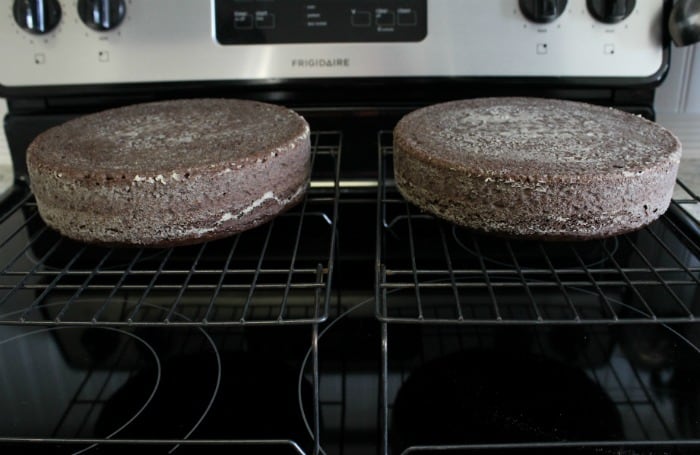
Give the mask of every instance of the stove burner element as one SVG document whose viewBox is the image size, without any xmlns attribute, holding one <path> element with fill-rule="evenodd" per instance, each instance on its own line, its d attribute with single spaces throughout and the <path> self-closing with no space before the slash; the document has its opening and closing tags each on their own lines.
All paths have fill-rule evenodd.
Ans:
<svg viewBox="0 0 700 455">
<path fill-rule="evenodd" d="M 299 408 L 296 401 L 296 370 L 280 360 L 256 354 L 240 352 L 227 352 L 223 354 L 222 386 L 216 399 L 200 420 L 201 425 L 187 435 L 195 439 L 221 439 L 274 440 L 291 439 L 303 444 L 308 442 L 300 418 Z M 124 432 L 123 436 L 136 439 L 153 438 L 163 439 L 180 437 L 191 417 L 200 414 L 201 400 L 197 398 L 201 390 L 208 390 L 212 379 L 201 371 L 207 369 L 207 361 L 196 355 L 169 358 L 163 362 L 163 379 L 151 406 Z M 133 395 L 138 393 L 148 381 L 148 374 L 137 374 L 112 396 L 106 404 L 98 422 L 98 428 L 112 426 L 113 422 L 121 420 L 129 407 Z M 302 385 L 302 400 L 307 405 L 311 404 L 311 386 L 306 380 Z M 222 446 L 209 449 L 230 453 L 231 448 Z M 313 415 L 310 406 L 305 406 L 306 415 Z M 279 453 L 279 447 L 269 447 L 272 453 Z M 266 447 L 260 447 L 261 452 L 265 454 Z"/>
<path fill-rule="evenodd" d="M 140 417 L 145 413 L 152 417 L 163 412 L 162 403 L 158 402 L 165 384 L 171 383 L 174 378 L 163 375 L 170 372 L 161 361 L 181 358 L 185 352 L 196 352 L 196 369 L 187 363 L 183 366 L 191 371 L 196 371 L 199 378 L 207 378 L 207 385 L 200 382 L 191 390 L 197 392 L 189 398 L 190 406 L 179 413 L 169 410 L 169 414 L 183 418 L 176 428 L 178 434 L 171 434 L 172 439 L 187 440 L 197 429 L 208 414 L 218 395 L 221 381 L 221 359 L 218 347 L 209 334 L 201 328 L 176 330 L 172 333 L 150 328 L 140 329 L 133 332 L 109 327 L 84 327 L 59 326 L 12 336 L 0 342 L 0 346 L 33 334 L 55 332 L 55 344 L 59 346 L 68 367 L 85 371 L 85 378 L 72 379 L 78 388 L 67 403 L 60 401 L 48 402 L 57 414 L 63 414 L 53 431 L 47 428 L 28 436 L 45 437 L 48 432 L 53 437 L 94 437 L 108 439 L 121 438 L 135 431 L 131 426 L 144 425 Z M 110 405 L 124 388 L 133 382 L 133 377 L 138 377 L 138 388 L 131 390 L 127 397 L 119 398 L 118 416 L 111 415 Z M 32 384 L 23 377 L 10 376 L 13 383 Z M 46 374 L 28 373 L 27 376 L 56 377 L 56 371 Z M 99 444 L 92 444 L 73 453 L 85 453 Z M 176 376 L 178 385 L 187 388 L 181 374 Z M 139 342 L 140 350 L 130 346 L 134 339 Z M 149 309 L 162 310 L 159 306 L 145 303 Z M 84 415 L 83 408 L 86 403 L 90 403 L 88 414 Z M 41 414 L 46 414 L 47 403 L 42 403 Z M 40 362 L 33 362 L 31 367 L 42 366 Z M 177 317 L 187 320 L 185 316 L 175 313 Z M 29 413 L 27 418 L 29 422 L 34 413 Z M 33 421 L 27 427 L 36 428 Z M 145 356 L 142 351 L 150 352 L 150 356 Z M 174 445 L 171 452 L 180 446 Z M 172 336 L 175 332 L 181 336 Z"/>
<path fill-rule="evenodd" d="M 3 373 L 4 390 L 25 397 L 20 408 L 14 411 L 15 400 L 6 394 L 0 398 L 0 403 L 7 412 L 0 419 L 1 434 L 37 438 L 171 439 L 176 440 L 198 439 L 294 441 L 302 447 L 309 445 L 309 437 L 304 428 L 297 398 L 297 368 L 271 353 L 233 351 L 230 346 L 231 333 L 220 332 L 212 337 L 201 328 L 172 329 L 146 328 L 130 331 L 107 327 L 52 327 L 18 333 L 16 328 L 5 327 L 0 353 L 5 360 L 17 356 L 16 367 Z M 65 453 L 88 453 L 99 447 L 100 453 L 123 453 L 123 446 L 92 444 L 67 448 Z M 311 383 L 303 378 L 300 387 L 302 405 L 307 416 L 313 415 Z M 204 449 L 179 445 L 157 447 L 169 453 Z M 279 445 L 270 444 L 252 448 L 265 452 L 279 453 Z M 47 359 L 33 357 L 30 362 L 22 352 L 47 352 Z M 207 451 L 231 451 L 230 446 L 206 446 Z M 46 397 L 46 390 L 52 390 L 52 396 Z"/>
<path fill-rule="evenodd" d="M 128 380 L 129 372 L 120 364 L 125 353 L 138 356 L 141 363 L 149 364 L 151 371 L 141 389 L 134 396 L 122 419 L 104 428 L 102 433 L 106 439 L 116 437 L 138 417 L 151 403 L 160 384 L 161 374 L 161 364 L 157 353 L 143 337 L 122 329 L 103 327 L 85 329 L 77 327 L 53 327 L 21 332 L 0 340 L 0 354 L 3 359 L 9 359 L 28 350 L 34 353 L 31 360 L 27 357 L 18 359 L 12 371 L 4 373 L 5 391 L 14 391 L 10 394 L 4 393 L 0 400 L 3 409 L 10 411 L 15 401 L 11 395 L 19 395 L 25 397 L 20 408 L 14 411 L 3 413 L 5 417 L 0 422 L 4 434 L 10 432 L 19 433 L 27 437 L 43 437 L 49 434 L 54 437 L 70 437 L 90 435 L 98 412 L 107 396 Z M 85 335 L 96 336 L 109 335 L 110 343 L 117 354 L 111 361 L 109 366 L 103 364 L 99 368 L 83 370 L 70 368 L 68 364 L 59 365 L 58 356 L 54 357 L 56 346 L 48 335 L 52 335 L 56 338 L 69 336 L 68 332 L 80 332 L 80 339 L 89 340 Z M 47 359 L 35 358 L 38 352 L 48 353 Z M 17 332 L 16 328 L 4 327 L 2 332 Z M 52 390 L 51 397 L 42 396 L 44 390 Z"/>
</svg>

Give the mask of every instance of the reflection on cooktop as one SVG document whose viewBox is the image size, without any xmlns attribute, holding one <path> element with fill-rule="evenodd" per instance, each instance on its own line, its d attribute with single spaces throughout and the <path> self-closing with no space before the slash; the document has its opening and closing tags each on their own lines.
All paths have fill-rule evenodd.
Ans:
<svg viewBox="0 0 700 455">
<path fill-rule="evenodd" d="M 0 431 L 3 436 L 40 438 L 153 439 L 293 440 L 302 447 L 309 447 L 310 438 L 303 421 L 299 403 L 300 393 L 306 418 L 313 419 L 311 383 L 304 378 L 298 388 L 299 364 L 290 363 L 272 349 L 260 348 L 259 337 L 254 329 L 252 335 L 232 330 L 208 332 L 200 328 L 174 328 L 167 330 L 152 328 L 127 330 L 105 327 L 61 327 L 24 329 L 0 326 L 0 356 L 14 366 L 0 371 Z M 176 446 L 172 445 L 150 446 L 149 453 L 168 453 L 176 449 L 176 453 L 231 452 L 231 447 L 213 445 L 205 447 Z M 58 453 L 123 453 L 127 447 L 99 445 L 62 446 Z M 246 447 L 244 453 L 295 453 L 289 445 L 278 444 L 274 446 Z M 50 449 L 46 446 L 38 446 L 37 454 Z M 275 337 L 271 342 L 285 344 L 284 340 Z M 15 447 L 26 453 L 27 446 Z"/>
<path fill-rule="evenodd" d="M 451 445 L 472 447 L 468 450 L 449 453 L 520 454 L 524 453 L 659 454 L 692 454 L 694 449 L 666 446 L 662 443 L 635 447 L 617 445 L 611 441 L 667 441 L 675 439 L 697 439 L 700 434 L 700 362 L 700 333 L 695 325 L 581 326 L 554 327 L 459 327 L 416 327 L 397 331 L 389 327 L 389 372 L 390 422 L 389 443 L 393 453 L 401 453 L 409 447 Z M 532 443 L 527 451 L 485 446 Z M 532 447 L 538 443 L 571 445 L 567 447 Z M 443 453 L 426 449 L 420 453 Z M 485 450 L 474 450 L 479 445 Z"/>
<path fill-rule="evenodd" d="M 596 440 L 619 440 L 623 435 L 621 416 L 609 396 L 581 370 L 546 358 L 526 353 L 500 352 L 493 350 L 471 350 L 449 355 L 430 362 L 413 372 L 409 378 L 400 388 L 393 407 L 392 433 L 393 445 L 399 453 L 411 445 L 507 443 Z M 616 449 L 607 452 L 593 449 L 592 453 L 618 453 Z"/>
</svg>

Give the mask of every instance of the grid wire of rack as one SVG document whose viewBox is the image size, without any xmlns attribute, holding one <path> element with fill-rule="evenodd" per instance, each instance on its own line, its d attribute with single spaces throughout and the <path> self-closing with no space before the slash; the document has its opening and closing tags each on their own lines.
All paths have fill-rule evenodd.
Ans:
<svg viewBox="0 0 700 455">
<path fill-rule="evenodd" d="M 608 239 L 582 242 L 549 242 L 500 239 L 474 233 L 425 213 L 405 201 L 396 190 L 392 176 L 392 132 L 378 132 L 380 182 L 378 191 L 376 315 L 381 322 L 396 323 L 528 325 L 535 324 L 621 324 L 694 322 L 700 314 L 700 239 L 676 218 L 666 215 L 639 231 Z M 686 196 L 673 201 L 671 209 L 688 212 L 689 205 L 700 205 L 700 198 L 679 181 L 679 186 Z M 691 228 L 697 229 L 698 223 L 690 220 Z"/>
<path fill-rule="evenodd" d="M 318 324 L 327 318 L 334 262 L 337 225 L 339 176 L 342 135 L 338 130 L 311 133 L 312 176 L 310 188 L 300 204 L 267 224 L 225 239 L 190 246 L 165 249 L 108 248 L 79 244 L 61 236 L 46 226 L 40 218 L 32 195 L 25 184 L 16 183 L 13 194 L 0 209 L 0 323 L 45 325 L 82 324 L 119 326 L 198 325 L 221 326 L 301 324 Z M 145 310 L 147 306 L 162 308 L 158 314 Z"/>
</svg>

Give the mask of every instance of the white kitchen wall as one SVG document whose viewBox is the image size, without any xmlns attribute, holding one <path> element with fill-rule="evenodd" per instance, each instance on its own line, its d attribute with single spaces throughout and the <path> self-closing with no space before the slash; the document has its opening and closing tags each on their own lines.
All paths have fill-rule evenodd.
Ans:
<svg viewBox="0 0 700 455">
<path fill-rule="evenodd" d="M 696 182 L 700 185 L 700 133 L 700 45 L 695 45 L 690 47 L 678 48 L 671 46 L 671 68 L 665 80 L 656 92 L 655 105 L 657 113 L 657 121 L 675 133 L 683 145 L 683 157 L 680 170 L 684 181 Z"/>
<path fill-rule="evenodd" d="M 700 45 L 696 45 L 689 47 L 681 48 L 671 47 L 671 67 L 666 79 L 659 88 L 656 95 L 656 108 L 659 113 L 688 114 L 700 114 Z"/>
</svg>

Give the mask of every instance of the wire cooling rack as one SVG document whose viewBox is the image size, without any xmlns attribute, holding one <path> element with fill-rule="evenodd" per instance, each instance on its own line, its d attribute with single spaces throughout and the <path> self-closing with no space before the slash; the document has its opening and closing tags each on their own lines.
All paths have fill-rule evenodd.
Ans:
<svg viewBox="0 0 700 455">
<path fill-rule="evenodd" d="M 666 216 L 640 231 L 608 239 L 588 242 L 552 242 L 507 240 L 476 234 L 435 217 L 406 202 L 395 188 L 392 165 L 392 132 L 379 131 L 376 251 L 376 315 L 381 323 L 382 351 L 380 399 L 383 453 L 434 453 L 438 451 L 461 453 L 519 453 L 523 450 L 541 453 L 558 453 L 569 450 L 590 449 L 598 453 L 660 453 L 698 449 L 700 441 L 682 427 L 666 398 L 657 392 L 663 380 L 662 367 L 647 365 L 651 358 L 646 352 L 661 337 L 695 357 L 700 350 L 693 343 L 700 302 L 700 224 L 692 216 L 700 206 L 700 197 L 679 180 L 678 193 Z M 422 365 L 431 366 L 429 353 L 439 358 L 452 340 L 454 351 L 503 346 L 489 338 L 494 334 L 514 338 L 522 337 L 526 330 L 539 333 L 530 340 L 507 344 L 513 351 L 528 350 L 528 343 L 537 338 L 538 354 L 571 359 L 570 349 L 587 345 L 578 361 L 591 380 L 604 390 L 624 420 L 625 440 L 549 441 L 521 441 L 503 444 L 501 439 L 472 441 L 436 439 L 430 429 L 423 436 L 411 435 L 404 445 L 391 427 L 397 393 L 413 372 Z M 417 364 L 407 364 L 401 333 L 407 330 L 423 334 Z M 461 412 L 471 404 L 456 404 L 454 395 L 441 406 L 447 416 L 453 406 Z M 428 404 L 443 395 L 434 387 L 426 387 Z M 425 410 L 428 428 L 435 414 Z M 451 376 L 448 383 L 463 383 Z M 543 342 L 543 335 L 554 343 Z"/>
<path fill-rule="evenodd" d="M 433 217 L 405 201 L 396 190 L 392 177 L 392 137 L 390 132 L 379 132 L 379 174 L 377 240 L 377 317 L 384 322 L 456 324 L 579 324 L 694 322 L 700 311 L 700 238 L 691 231 L 699 225 L 687 216 L 692 207 L 700 206 L 700 199 L 689 188 L 682 186 L 688 196 L 673 203 L 670 212 L 683 210 L 687 213 L 679 217 L 667 215 L 640 231 L 604 240 L 581 242 L 551 242 L 504 240 L 479 235 Z"/>
<path fill-rule="evenodd" d="M 312 185 L 302 203 L 265 225 L 229 238 L 194 246 L 165 249 L 143 249 L 103 248 L 79 244 L 61 236 L 47 227 L 40 218 L 32 194 L 26 186 L 18 183 L 13 194 L 0 209 L 0 324 L 78 324 L 129 325 L 266 325 L 319 323 L 327 318 L 335 251 L 338 186 L 342 132 L 312 132 Z M 162 307 L 162 312 L 143 311 L 146 304 Z M 176 313 L 184 315 L 186 319 L 173 317 Z"/>
</svg>

